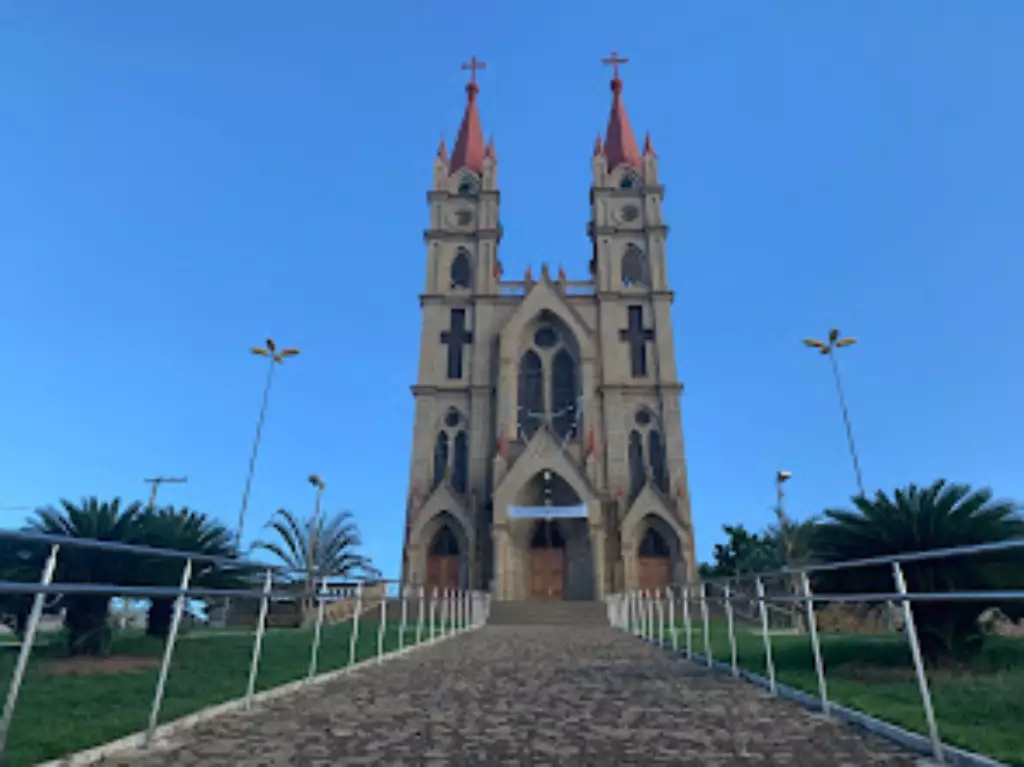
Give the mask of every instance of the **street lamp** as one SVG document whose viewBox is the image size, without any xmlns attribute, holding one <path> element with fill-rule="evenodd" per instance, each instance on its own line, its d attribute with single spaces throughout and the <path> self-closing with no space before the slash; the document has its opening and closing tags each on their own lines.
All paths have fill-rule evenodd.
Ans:
<svg viewBox="0 0 1024 767">
<path fill-rule="evenodd" d="M 151 493 L 148 506 L 151 510 L 155 510 L 158 490 L 160 485 L 167 483 L 187 483 L 187 477 L 170 477 L 156 476 L 158 477 L 143 479 L 144 482 L 151 485 Z"/>
<path fill-rule="evenodd" d="M 255 355 L 264 357 L 269 360 L 269 364 L 258 421 L 244 488 L 236 534 L 236 548 L 240 554 L 246 512 L 251 488 L 251 484 L 258 452 L 268 399 L 275 368 L 286 359 L 300 354 L 297 348 L 288 348 L 278 351 L 275 343 L 272 338 L 267 338 L 265 347 L 252 347 L 251 352 Z"/>
<path fill-rule="evenodd" d="M 838 349 L 853 345 L 856 341 L 854 337 L 841 338 L 839 329 L 833 329 L 829 331 L 828 343 L 813 339 L 805 339 L 804 344 L 808 347 L 815 349 L 821 354 L 829 357 L 836 385 L 849 447 L 860 495 L 864 497 L 865 493 L 860 466 L 855 444 L 835 353 Z"/>
<path fill-rule="evenodd" d="M 314 473 L 308 477 L 308 482 L 316 489 L 314 513 L 310 535 L 308 557 L 308 569 L 312 572 L 318 569 L 316 557 L 321 509 L 321 500 L 325 487 L 325 483 L 319 475 Z"/>
</svg>

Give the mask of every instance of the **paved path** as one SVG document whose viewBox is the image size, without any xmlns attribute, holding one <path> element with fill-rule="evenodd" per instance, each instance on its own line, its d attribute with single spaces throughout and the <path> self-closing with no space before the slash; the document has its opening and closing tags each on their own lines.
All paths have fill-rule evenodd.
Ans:
<svg viewBox="0 0 1024 767">
<path fill-rule="evenodd" d="M 858 767 L 881 764 L 902 767 L 917 764 L 917 760 L 861 732 L 815 718 L 794 705 L 766 698 L 753 686 L 711 673 L 610 628 L 493 627 L 477 630 L 264 706 L 248 714 L 229 714 L 190 731 L 166 750 L 107 760 L 105 764 L 138 767 L 176 765 L 316 765 L 571 765 L 575 767 L 625 765 L 793 765 L 797 767 Z"/>
</svg>

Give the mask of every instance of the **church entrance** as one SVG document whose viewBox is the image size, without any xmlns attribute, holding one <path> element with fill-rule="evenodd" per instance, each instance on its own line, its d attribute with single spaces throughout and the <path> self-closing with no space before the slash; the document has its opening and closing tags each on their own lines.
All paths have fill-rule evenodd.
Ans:
<svg viewBox="0 0 1024 767">
<path fill-rule="evenodd" d="M 440 594 L 446 589 L 457 589 L 460 585 L 460 554 L 458 540 L 450 527 L 446 523 L 438 531 L 432 540 L 427 561 L 425 586 L 427 595 L 432 594 L 435 587 Z"/>
<path fill-rule="evenodd" d="M 547 520 L 537 522 L 531 541 L 530 564 L 530 598 L 537 600 L 560 600 L 564 599 L 565 581 L 566 543 L 558 522 Z"/>
<path fill-rule="evenodd" d="M 653 527 L 649 527 L 640 545 L 638 553 L 638 587 L 642 590 L 663 590 L 671 584 L 671 553 L 669 545 L 663 536 Z"/>
</svg>

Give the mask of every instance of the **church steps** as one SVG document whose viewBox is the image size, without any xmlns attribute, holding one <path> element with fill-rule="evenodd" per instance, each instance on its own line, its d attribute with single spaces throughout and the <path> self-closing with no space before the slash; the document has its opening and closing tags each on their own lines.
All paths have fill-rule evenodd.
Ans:
<svg viewBox="0 0 1024 767">
<path fill-rule="evenodd" d="M 546 625 L 592 627 L 609 625 L 606 603 L 598 601 L 494 601 L 491 606 L 488 625 Z"/>
</svg>

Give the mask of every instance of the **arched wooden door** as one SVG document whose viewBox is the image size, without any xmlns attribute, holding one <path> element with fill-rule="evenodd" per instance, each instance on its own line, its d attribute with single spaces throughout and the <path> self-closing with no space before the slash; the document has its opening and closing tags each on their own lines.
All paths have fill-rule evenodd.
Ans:
<svg viewBox="0 0 1024 767">
<path fill-rule="evenodd" d="M 640 545 L 638 553 L 638 588 L 642 590 L 664 590 L 671 582 L 671 562 L 670 549 L 664 537 L 654 527 L 649 527 Z"/>
<path fill-rule="evenodd" d="M 530 563 L 531 588 L 530 595 L 533 600 L 560 600 L 564 599 L 565 573 L 565 539 L 557 522 L 543 521 L 537 524 L 531 540 Z"/>
<path fill-rule="evenodd" d="M 431 594 L 435 587 L 439 593 L 447 589 L 456 589 L 460 587 L 460 554 L 458 541 L 452 529 L 446 524 L 439 529 L 431 544 L 427 560 L 426 587 L 427 594 Z"/>
</svg>

